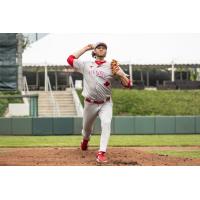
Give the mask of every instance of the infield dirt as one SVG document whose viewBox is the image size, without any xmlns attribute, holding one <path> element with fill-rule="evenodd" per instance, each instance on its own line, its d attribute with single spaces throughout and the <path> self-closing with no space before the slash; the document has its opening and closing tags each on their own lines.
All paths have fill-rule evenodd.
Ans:
<svg viewBox="0 0 200 200">
<path fill-rule="evenodd" d="M 83 152 L 78 148 L 48 147 L 43 148 L 0 148 L 0 166 L 93 166 L 100 165 L 96 163 L 95 156 L 98 148 L 92 148 L 87 151 Z M 127 147 L 109 147 L 107 153 L 108 163 L 102 165 L 111 166 L 200 166 L 200 158 L 184 158 L 164 155 L 160 155 L 146 152 L 147 148 Z M 200 146 L 195 148 L 200 149 Z M 181 149 L 185 149 L 182 146 Z M 186 149 L 189 150 L 188 146 Z"/>
</svg>

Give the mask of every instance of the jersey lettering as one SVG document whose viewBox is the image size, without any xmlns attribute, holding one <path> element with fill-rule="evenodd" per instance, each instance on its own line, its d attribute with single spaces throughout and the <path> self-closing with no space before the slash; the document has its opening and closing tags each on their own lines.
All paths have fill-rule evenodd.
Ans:
<svg viewBox="0 0 200 200">
<path fill-rule="evenodd" d="M 89 69 L 89 74 L 93 76 L 97 76 L 102 78 L 105 79 L 105 75 L 106 76 L 104 72 L 96 69 Z"/>
</svg>

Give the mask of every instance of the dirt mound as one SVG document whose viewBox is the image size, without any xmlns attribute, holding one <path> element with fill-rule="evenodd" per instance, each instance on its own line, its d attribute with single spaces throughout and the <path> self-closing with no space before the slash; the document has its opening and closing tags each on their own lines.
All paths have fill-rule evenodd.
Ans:
<svg viewBox="0 0 200 200">
<path fill-rule="evenodd" d="M 95 156 L 98 148 L 92 148 L 86 152 L 82 152 L 79 148 L 61 148 L 49 147 L 47 148 L 0 148 L 0 165 L 3 166 L 94 166 L 99 165 L 96 163 Z M 107 153 L 108 163 L 103 165 L 114 166 L 193 166 L 200 166 L 200 159 L 181 158 L 170 156 L 159 155 L 145 152 L 134 148 L 124 147 L 123 148 L 119 147 L 113 148 L 109 147 Z"/>
</svg>

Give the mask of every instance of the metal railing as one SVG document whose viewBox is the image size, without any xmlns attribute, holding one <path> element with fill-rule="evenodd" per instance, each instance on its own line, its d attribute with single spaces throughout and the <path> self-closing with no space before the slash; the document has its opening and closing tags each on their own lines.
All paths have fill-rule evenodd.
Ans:
<svg viewBox="0 0 200 200">
<path fill-rule="evenodd" d="M 21 92 L 22 94 L 23 95 L 30 95 L 29 90 L 28 84 L 27 81 L 26 76 L 23 76 L 23 78 L 22 87 L 23 87 Z M 24 104 L 28 105 L 30 107 L 28 108 L 32 107 L 31 103 L 32 105 L 32 99 L 25 96 L 26 97 L 23 97 L 23 100 Z M 38 103 L 38 96 L 37 98 L 37 105 Z M 32 112 L 30 108 L 29 111 L 30 112 Z M 38 112 L 38 109 L 37 107 L 37 111 Z M 36 106 L 38 107 L 38 105 Z M 37 113 L 37 115 L 39 114 Z M 31 116 L 31 113 L 30 114 Z"/>
<path fill-rule="evenodd" d="M 82 117 L 83 115 L 83 107 L 81 103 L 78 95 L 75 89 L 72 77 L 70 75 L 69 78 L 69 84 L 72 91 L 73 100 L 75 104 L 76 111 L 78 116 Z"/>
<path fill-rule="evenodd" d="M 71 74 L 69 77 L 69 84 L 70 88 L 75 88 L 74 85 L 73 80 Z"/>
<path fill-rule="evenodd" d="M 60 111 L 58 103 L 57 103 L 53 94 L 51 84 L 49 78 L 49 76 L 45 77 L 47 78 L 47 86 L 48 84 L 47 89 L 48 89 L 47 93 L 48 91 L 50 95 L 48 95 L 49 99 L 49 101 L 52 105 L 53 109 L 53 116 L 55 117 L 59 117 L 60 115 Z"/>
<path fill-rule="evenodd" d="M 26 76 L 23 76 L 23 92 L 27 95 L 29 95 L 29 88 L 27 82 Z"/>
</svg>

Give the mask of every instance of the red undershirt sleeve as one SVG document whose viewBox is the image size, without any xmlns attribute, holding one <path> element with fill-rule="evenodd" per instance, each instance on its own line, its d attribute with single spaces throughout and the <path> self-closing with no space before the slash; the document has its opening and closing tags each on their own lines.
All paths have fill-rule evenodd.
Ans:
<svg viewBox="0 0 200 200">
<path fill-rule="evenodd" d="M 70 55 L 67 59 L 68 64 L 73 67 L 73 62 L 75 58 L 76 60 L 76 57 L 74 55 Z"/>
</svg>

